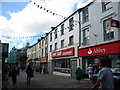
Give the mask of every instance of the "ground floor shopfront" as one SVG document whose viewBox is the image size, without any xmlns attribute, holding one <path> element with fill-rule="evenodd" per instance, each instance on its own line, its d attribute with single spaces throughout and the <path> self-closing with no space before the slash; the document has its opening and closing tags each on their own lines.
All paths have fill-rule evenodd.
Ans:
<svg viewBox="0 0 120 90">
<path fill-rule="evenodd" d="M 51 53 L 52 60 L 49 60 L 48 63 L 49 67 L 53 67 L 52 68 L 51 70 L 52 74 L 61 75 L 59 76 L 64 76 L 75 77 L 75 71 L 77 68 L 77 62 L 78 58 L 74 56 L 77 56 L 75 52 L 76 51 L 77 51 L 77 47 L 75 51 L 75 49 L 73 46 L 72 48 L 68 48 L 63 50 L 61 50 L 54 52 Z"/>
<path fill-rule="evenodd" d="M 97 65 L 99 62 L 99 58 L 103 56 L 105 56 L 109 58 L 110 60 L 109 64 L 110 68 L 120 68 L 120 40 L 116 40 L 118 41 L 114 41 L 107 43 L 105 43 L 97 45 L 84 48 L 79 49 L 78 52 L 79 59 L 81 62 L 81 67 L 83 71 L 83 72 L 87 74 L 87 68 L 89 65 L 90 64 Z"/>
</svg>

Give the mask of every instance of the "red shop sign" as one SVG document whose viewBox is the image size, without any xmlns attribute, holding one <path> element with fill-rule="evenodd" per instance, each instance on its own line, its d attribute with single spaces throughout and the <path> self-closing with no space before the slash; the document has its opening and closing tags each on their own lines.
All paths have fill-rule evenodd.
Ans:
<svg viewBox="0 0 120 90">
<path fill-rule="evenodd" d="M 46 62 L 47 60 L 47 58 L 45 57 L 41 58 L 40 59 L 41 62 Z"/>
<path fill-rule="evenodd" d="M 52 58 L 61 57 L 66 56 L 70 56 L 74 55 L 74 48 L 71 48 L 67 49 L 54 52 L 52 52 Z"/>
<path fill-rule="evenodd" d="M 79 49 L 78 52 L 78 57 L 91 56 L 98 55 L 109 54 L 116 53 L 120 53 L 120 41 L 115 42 L 109 43 L 102 45 L 104 44 L 97 46 L 99 45 L 90 47 Z"/>
<path fill-rule="evenodd" d="M 111 19 L 110 22 L 111 27 L 114 27 L 119 28 L 119 21 Z"/>
</svg>

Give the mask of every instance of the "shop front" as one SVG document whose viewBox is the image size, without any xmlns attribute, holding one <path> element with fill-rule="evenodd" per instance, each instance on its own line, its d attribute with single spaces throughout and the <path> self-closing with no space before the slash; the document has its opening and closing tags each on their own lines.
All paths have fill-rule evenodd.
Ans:
<svg viewBox="0 0 120 90">
<path fill-rule="evenodd" d="M 74 48 L 72 48 L 74 47 L 70 48 L 58 51 L 54 52 L 52 52 L 52 56 L 53 60 L 52 59 L 53 63 L 53 74 L 67 76 L 71 76 L 71 58 L 73 58 L 74 54 Z"/>
<path fill-rule="evenodd" d="M 48 71 L 47 68 L 47 57 L 43 57 L 41 58 L 40 59 L 40 67 L 39 67 L 45 75 Z"/>
<path fill-rule="evenodd" d="M 92 64 L 94 66 L 98 65 L 99 61 L 99 58 L 103 56 L 107 56 L 110 60 L 109 65 L 111 69 L 116 68 L 120 68 L 120 40 L 116 40 L 118 41 L 114 41 L 101 44 L 97 45 L 84 48 L 80 48 L 78 51 L 78 56 L 81 61 L 82 59 L 82 68 L 85 74 L 86 73 L 87 75 L 87 68 L 89 64 Z"/>
</svg>

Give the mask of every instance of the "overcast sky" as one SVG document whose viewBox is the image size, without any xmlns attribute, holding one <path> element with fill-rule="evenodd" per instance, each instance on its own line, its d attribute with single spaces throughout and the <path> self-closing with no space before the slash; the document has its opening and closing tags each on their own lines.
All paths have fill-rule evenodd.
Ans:
<svg viewBox="0 0 120 90">
<path fill-rule="evenodd" d="M 26 42 L 29 42 L 32 46 L 32 44 L 36 43 L 38 38 L 27 38 L 29 36 L 39 35 L 44 36 L 44 33 L 49 32 L 51 29 L 51 27 L 56 26 L 65 19 L 62 17 L 67 17 L 73 13 L 73 12 L 82 7 L 87 3 L 88 3 L 93 0 L 31 0 L 31 3 L 30 0 L 2 0 L 0 3 L 0 11 L 2 10 L 2 12 L 0 12 L 0 34 L 0 38 L 3 43 L 5 43 L 5 42 L 10 44 L 10 49 L 14 46 L 18 47 L 16 48 L 23 48 L 21 47 L 25 46 Z M 16 37 L 14 39 L 10 39 L 4 37 Z M 18 38 L 19 37 L 26 37 L 26 38 L 18 39 Z M 39 8 L 38 6 L 39 4 Z M 43 8 L 40 8 L 41 7 Z"/>
</svg>

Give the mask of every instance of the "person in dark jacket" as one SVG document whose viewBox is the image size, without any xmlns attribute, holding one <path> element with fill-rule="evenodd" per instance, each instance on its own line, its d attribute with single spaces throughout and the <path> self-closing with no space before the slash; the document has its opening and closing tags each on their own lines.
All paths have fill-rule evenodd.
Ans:
<svg viewBox="0 0 120 90">
<path fill-rule="evenodd" d="M 82 71 L 80 67 L 78 67 L 75 73 L 76 73 L 76 81 L 77 79 L 79 84 L 82 77 Z"/>
<path fill-rule="evenodd" d="M 33 72 L 32 68 L 29 64 L 26 70 L 27 78 L 27 85 L 29 85 L 31 81 L 31 76 L 33 73 Z"/>
<path fill-rule="evenodd" d="M 17 69 L 15 65 L 13 65 L 11 71 L 11 73 L 13 85 L 15 85 L 17 81 Z"/>
</svg>

